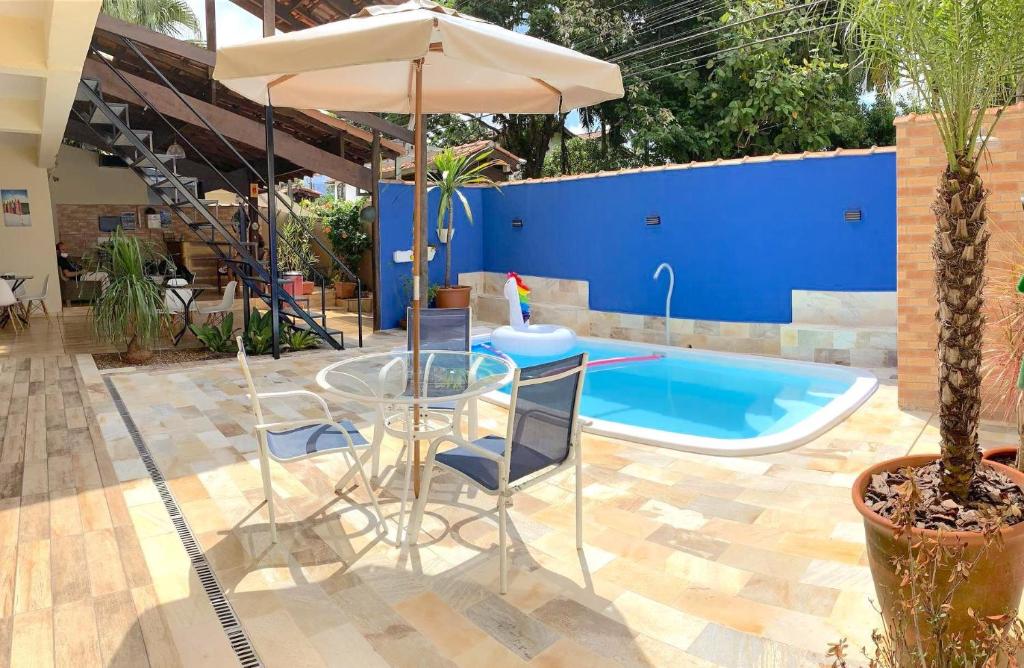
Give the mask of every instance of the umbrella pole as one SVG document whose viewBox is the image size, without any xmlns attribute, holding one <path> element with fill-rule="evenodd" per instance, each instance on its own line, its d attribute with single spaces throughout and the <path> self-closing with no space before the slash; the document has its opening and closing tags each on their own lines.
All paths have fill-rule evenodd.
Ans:
<svg viewBox="0 0 1024 668">
<path fill-rule="evenodd" d="M 424 163 L 425 145 L 425 132 L 422 110 L 422 73 L 423 59 L 414 62 L 415 74 L 414 78 L 415 94 L 414 109 L 415 121 L 414 154 L 414 184 L 413 259 L 412 320 L 410 324 L 412 335 L 413 396 L 418 398 L 420 389 L 420 326 L 422 257 L 420 252 L 424 224 L 423 196 L 425 185 L 425 167 Z M 413 495 L 418 498 L 420 489 L 420 440 L 415 440 L 413 444 Z M 414 402 L 413 409 L 413 429 L 418 432 L 420 417 L 420 406 Z"/>
</svg>

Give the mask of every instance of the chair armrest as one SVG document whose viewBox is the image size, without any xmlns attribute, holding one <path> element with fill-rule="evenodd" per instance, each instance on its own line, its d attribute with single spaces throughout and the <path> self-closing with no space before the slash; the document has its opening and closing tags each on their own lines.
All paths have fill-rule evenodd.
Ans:
<svg viewBox="0 0 1024 668">
<path fill-rule="evenodd" d="M 334 418 L 326 401 L 317 393 L 307 390 L 287 390 L 289 391 L 271 392 L 257 392 L 257 398 L 262 399 L 267 399 L 299 396 L 313 398 L 322 408 L 327 421 L 333 423 Z"/>
<path fill-rule="evenodd" d="M 581 428 L 585 427 L 589 427 L 593 425 L 593 421 L 588 419 L 581 418 L 577 418 L 577 423 Z"/>
<path fill-rule="evenodd" d="M 496 462 L 502 462 L 504 457 L 487 450 L 454 435 L 447 435 L 435 439 L 431 444 L 431 449 L 435 451 L 439 445 L 445 442 L 449 442 L 472 451 L 473 453 Z"/>
<path fill-rule="evenodd" d="M 268 431 L 274 429 L 293 428 L 315 424 L 323 424 L 324 420 L 320 418 L 311 418 L 303 420 L 295 420 L 256 424 L 255 429 L 259 431 Z"/>
</svg>

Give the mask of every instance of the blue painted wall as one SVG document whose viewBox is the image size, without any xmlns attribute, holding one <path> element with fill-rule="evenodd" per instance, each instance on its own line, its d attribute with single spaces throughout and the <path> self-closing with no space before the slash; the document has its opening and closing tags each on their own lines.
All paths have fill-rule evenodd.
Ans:
<svg viewBox="0 0 1024 668">
<path fill-rule="evenodd" d="M 394 263 L 392 251 L 412 249 L 413 189 L 412 184 L 381 183 L 381 283 L 379 287 L 381 303 L 381 325 L 384 329 L 397 327 L 409 303 L 411 285 L 407 280 L 411 275 L 411 263 Z M 452 280 L 456 283 L 459 272 L 481 271 L 483 266 L 483 191 L 479 189 L 466 189 L 465 194 L 474 213 L 474 224 L 468 224 L 460 203 L 456 208 L 455 232 L 453 254 Z M 437 250 L 434 260 L 429 263 L 430 282 L 439 284 L 443 283 L 445 246 L 439 244 L 436 231 L 436 220 L 439 194 L 434 190 L 428 194 L 428 243 L 435 245 Z"/>
<path fill-rule="evenodd" d="M 459 225 L 455 247 L 458 271 L 512 272 L 589 281 L 591 309 L 639 314 L 662 315 L 667 278 L 655 284 L 651 278 L 659 262 L 669 262 L 676 271 L 676 288 L 672 306 L 673 316 L 708 320 L 790 323 L 792 289 L 861 291 L 896 290 L 896 181 L 894 152 L 874 155 L 779 161 L 511 185 L 501 190 L 471 190 L 477 225 Z M 396 242 L 410 246 L 411 187 L 395 184 L 384 187 L 382 278 L 388 291 L 387 266 Z M 392 311 L 396 299 L 388 299 L 383 310 L 385 326 L 401 317 Z M 861 209 L 864 219 L 850 224 L 842 219 L 845 209 Z M 661 226 L 646 227 L 645 216 L 661 215 Z M 431 265 L 432 278 L 443 270 L 439 257 Z M 511 228 L 513 218 L 522 218 L 523 228 Z"/>
</svg>

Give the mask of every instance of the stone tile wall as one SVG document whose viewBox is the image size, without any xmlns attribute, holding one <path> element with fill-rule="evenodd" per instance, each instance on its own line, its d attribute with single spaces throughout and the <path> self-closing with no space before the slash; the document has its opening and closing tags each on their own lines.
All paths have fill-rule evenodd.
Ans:
<svg viewBox="0 0 1024 668">
<path fill-rule="evenodd" d="M 675 346 L 776 356 L 792 359 L 874 368 L 890 368 L 896 365 L 895 295 L 890 292 L 860 293 L 794 291 L 794 324 L 728 322 L 672 318 L 669 324 L 669 342 Z M 532 289 L 531 308 L 535 322 L 568 326 L 581 335 L 658 344 L 665 344 L 665 321 L 664 317 L 591 310 L 589 306 L 589 284 L 585 281 L 524 276 L 524 280 Z M 473 286 L 474 317 L 481 322 L 507 323 L 508 305 L 501 292 L 505 279 L 503 274 L 488 272 L 460 274 L 460 284 Z M 811 321 L 796 321 L 797 312 Z"/>
</svg>

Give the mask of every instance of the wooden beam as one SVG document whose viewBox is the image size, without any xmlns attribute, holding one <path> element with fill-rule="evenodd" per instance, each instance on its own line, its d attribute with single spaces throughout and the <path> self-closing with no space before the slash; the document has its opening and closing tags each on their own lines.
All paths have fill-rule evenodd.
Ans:
<svg viewBox="0 0 1024 668">
<path fill-rule="evenodd" d="M 217 32 L 216 9 L 216 0 L 205 0 L 206 50 L 215 54 L 217 49 Z M 217 101 L 217 86 L 216 81 L 212 79 L 213 67 L 207 65 L 207 71 L 210 78 L 210 99 L 215 105 Z"/>
<path fill-rule="evenodd" d="M 275 154 L 305 169 L 322 174 L 369 191 L 371 180 L 370 171 L 365 167 L 349 161 L 301 141 L 286 132 L 274 130 Z M 189 96 L 183 95 L 186 101 L 191 105 L 227 138 L 261 150 L 265 150 L 264 125 L 245 117 Z M 168 88 L 137 76 L 122 72 L 121 74 L 147 98 L 151 104 L 163 114 L 194 125 L 201 126 L 195 116 Z M 104 94 L 139 105 L 138 98 L 125 83 L 104 65 L 92 59 L 86 59 L 83 75 L 99 80 Z"/>
<path fill-rule="evenodd" d="M 262 18 L 263 28 L 263 37 L 274 36 L 276 17 L 276 0 L 263 0 L 263 14 Z"/>
<path fill-rule="evenodd" d="M 299 109 L 298 112 L 319 122 L 330 126 L 343 132 L 372 144 L 374 139 L 373 132 L 369 132 L 338 118 L 314 109 Z M 392 153 L 396 155 L 404 154 L 405 146 L 397 142 L 381 139 L 381 146 L 387 156 Z"/>
<path fill-rule="evenodd" d="M 124 36 L 133 40 L 178 56 L 193 60 L 212 68 L 215 64 L 215 54 L 199 46 L 132 24 L 124 22 L 101 13 L 96 24 L 96 29 L 114 35 Z"/>
<path fill-rule="evenodd" d="M 375 114 L 367 112 L 339 111 L 333 111 L 333 113 L 342 118 L 354 122 L 363 124 L 368 126 L 372 129 L 381 131 L 383 133 L 407 144 L 414 144 L 414 135 L 411 130 L 395 124 Z"/>
</svg>

